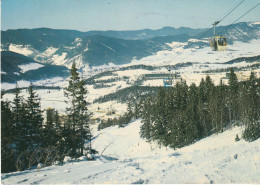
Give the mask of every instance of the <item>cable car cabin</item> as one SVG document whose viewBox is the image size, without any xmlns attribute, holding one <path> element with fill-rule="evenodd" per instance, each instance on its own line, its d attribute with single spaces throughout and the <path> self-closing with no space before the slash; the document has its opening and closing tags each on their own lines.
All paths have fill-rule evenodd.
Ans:
<svg viewBox="0 0 260 185">
<path fill-rule="evenodd" d="M 213 51 L 223 51 L 227 50 L 227 39 L 224 37 L 219 36 L 215 36 L 215 37 L 210 38 L 209 42 L 211 47 Z"/>
<path fill-rule="evenodd" d="M 168 78 L 165 78 L 163 79 L 164 87 L 172 87 L 172 79 Z"/>
</svg>

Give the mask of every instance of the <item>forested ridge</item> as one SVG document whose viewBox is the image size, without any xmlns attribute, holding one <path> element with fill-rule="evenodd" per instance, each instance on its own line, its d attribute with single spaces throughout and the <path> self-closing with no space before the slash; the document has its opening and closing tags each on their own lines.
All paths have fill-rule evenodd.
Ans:
<svg viewBox="0 0 260 185">
<path fill-rule="evenodd" d="M 156 98 L 147 97 L 143 103 L 139 115 L 142 119 L 143 124 L 141 127 L 140 135 L 148 141 L 157 141 L 161 144 L 175 148 L 183 147 L 211 134 L 221 132 L 227 128 L 231 128 L 233 124 L 240 125 L 245 125 L 243 136 L 246 140 L 251 141 L 255 140 L 260 137 L 260 79 L 257 79 L 255 73 L 252 72 L 249 80 L 245 81 L 239 82 L 232 68 L 227 86 L 221 80 L 219 85 L 214 85 L 209 75 L 206 79 L 202 79 L 198 87 L 194 84 L 188 86 L 185 81 L 178 82 L 173 88 L 160 88 Z"/>
<path fill-rule="evenodd" d="M 133 119 L 141 118 L 143 123 L 140 130 L 140 135 L 148 141 L 155 141 L 162 145 L 174 148 L 179 148 L 190 144 L 200 139 L 208 136 L 214 133 L 219 133 L 235 125 L 240 125 L 245 127 L 242 137 L 248 141 L 253 141 L 260 137 L 260 79 L 256 78 L 256 74 L 252 72 L 249 80 L 239 82 L 233 69 L 231 69 L 227 86 L 221 80 L 218 86 L 214 84 L 209 76 L 201 80 L 198 87 L 194 83 L 189 86 L 182 80 L 172 87 L 160 87 L 152 93 L 142 97 L 135 94 L 136 97 L 141 97 L 128 102 L 128 108 L 126 113 L 117 119 L 110 119 L 103 121 L 99 124 L 99 129 L 115 125 L 121 127 L 126 125 Z"/>
</svg>

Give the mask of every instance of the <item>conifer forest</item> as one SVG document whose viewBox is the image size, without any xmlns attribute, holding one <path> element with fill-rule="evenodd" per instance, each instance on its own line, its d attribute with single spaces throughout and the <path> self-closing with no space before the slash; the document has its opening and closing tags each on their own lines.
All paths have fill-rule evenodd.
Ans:
<svg viewBox="0 0 260 185">
<path fill-rule="evenodd" d="M 253 141 L 260 137 L 260 79 L 256 77 L 254 72 L 251 72 L 250 79 L 246 81 L 239 82 L 233 69 L 231 68 L 227 86 L 221 80 L 219 85 L 215 85 L 210 77 L 202 78 L 199 87 L 192 83 L 189 87 L 185 81 L 177 82 L 174 87 L 159 87 L 157 94 L 147 95 L 144 99 L 143 97 L 134 102 L 129 102 L 127 112 L 118 119 L 109 120 L 100 123 L 98 128 L 100 129 L 115 125 L 122 127 L 129 123 L 133 119 L 141 118 L 143 123 L 141 127 L 140 135 L 148 141 L 157 141 L 160 145 L 167 146 L 174 148 L 179 148 L 193 143 L 214 133 L 219 133 L 235 125 L 246 126 L 243 135 L 244 139 L 248 141 Z"/>
<path fill-rule="evenodd" d="M 215 86 L 209 75 L 206 79 L 202 79 L 198 87 L 193 84 L 188 86 L 185 81 L 178 83 L 172 88 L 160 88 L 156 98 L 147 97 L 142 105 L 142 110 L 140 114 L 143 124 L 141 128 L 141 136 L 149 141 L 155 140 L 163 145 L 175 148 L 183 147 L 203 138 L 215 133 L 223 132 L 225 129 L 230 128 L 234 125 L 244 125 L 245 127 L 243 134 L 244 139 L 248 141 L 253 141 L 260 137 L 260 79 L 255 78 L 255 73 L 252 72 L 249 80 L 245 81 L 239 82 L 233 70 L 231 68 L 228 85 L 224 85 L 220 80 L 220 84 Z"/>
<path fill-rule="evenodd" d="M 15 97 L 12 102 L 4 101 L 1 102 L 1 121 L 2 125 L 1 130 L 2 134 L 1 141 L 1 154 L 2 152 L 1 162 L 2 172 L 19 171 L 28 169 L 40 163 L 46 166 L 61 162 L 65 156 L 77 157 L 83 155 L 83 149 L 92 152 L 91 145 L 86 148 L 84 145 L 86 141 L 90 141 L 91 137 L 89 126 L 89 114 L 86 101 L 87 91 L 84 86 L 85 85 L 84 80 L 81 79 L 74 63 L 69 73 L 71 74 L 68 87 L 65 90 L 66 103 L 68 104 L 66 111 L 66 115 L 60 116 L 58 112 L 54 114 L 47 114 L 47 122 L 43 126 L 43 113 L 40 107 L 41 100 L 36 93 L 32 84 L 31 84 L 28 90 L 29 97 L 25 100 L 20 94 L 20 89 L 16 86 L 15 93 Z"/>
</svg>

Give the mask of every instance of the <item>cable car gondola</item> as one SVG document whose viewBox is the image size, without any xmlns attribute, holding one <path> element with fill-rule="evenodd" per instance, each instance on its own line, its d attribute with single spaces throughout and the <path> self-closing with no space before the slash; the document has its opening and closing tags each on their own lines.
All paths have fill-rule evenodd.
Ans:
<svg viewBox="0 0 260 185">
<path fill-rule="evenodd" d="M 172 87 L 172 83 L 173 85 L 172 80 L 171 78 L 170 78 L 165 78 L 163 79 L 164 87 Z"/>
<path fill-rule="evenodd" d="M 223 51 L 227 50 L 227 41 L 226 37 L 221 36 L 217 36 L 215 32 L 215 27 L 219 22 L 220 21 L 216 21 L 213 25 L 214 31 L 214 37 L 211 37 L 209 40 L 210 45 L 213 51 Z"/>
<path fill-rule="evenodd" d="M 168 77 L 163 79 L 164 87 L 172 87 L 173 83 L 173 76 L 170 71 L 172 70 L 168 69 L 169 73 L 169 76 Z"/>
</svg>

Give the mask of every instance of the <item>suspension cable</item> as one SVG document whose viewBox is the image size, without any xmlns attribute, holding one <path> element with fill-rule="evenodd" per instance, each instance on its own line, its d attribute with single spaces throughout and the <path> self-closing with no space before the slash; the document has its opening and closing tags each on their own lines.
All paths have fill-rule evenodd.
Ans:
<svg viewBox="0 0 260 185">
<path fill-rule="evenodd" d="M 223 18 L 218 22 L 220 23 L 222 21 L 228 16 L 237 8 L 239 7 L 237 6 L 239 6 L 246 0 L 243 0 L 232 9 L 225 14 L 227 15 L 223 16 Z M 200 39 L 214 28 L 210 28 L 207 30 L 198 37 L 196 38 L 199 39 Z M 168 61 L 166 62 L 168 63 L 174 59 L 181 54 L 182 54 L 182 52 L 178 52 L 177 54 Z M 195 43 L 192 43 L 189 47 L 193 46 Z M 186 56 L 185 60 L 187 58 Z"/>
<path fill-rule="evenodd" d="M 245 13 L 237 19 L 234 21 L 221 31 L 222 34 L 229 26 L 230 26 L 238 21 L 250 12 L 258 6 L 260 5 L 260 3 L 257 4 L 253 7 L 250 9 Z"/>
<path fill-rule="evenodd" d="M 230 11 L 228 12 L 230 13 L 226 13 L 228 14 L 224 16 L 220 21 L 221 22 L 223 20 L 229 15 L 241 4 L 246 0 L 242 0 L 239 4 Z"/>
<path fill-rule="evenodd" d="M 222 33 L 230 26 L 235 23 L 247 14 L 258 6 L 260 5 L 260 3 L 257 4 L 253 7 L 250 9 L 245 13 L 237 19 L 223 29 L 221 32 Z M 190 55 L 194 54 L 194 53 L 200 48 L 196 49 L 193 51 L 192 52 L 191 54 L 190 54 L 185 58 L 183 60 L 187 59 Z"/>
</svg>

